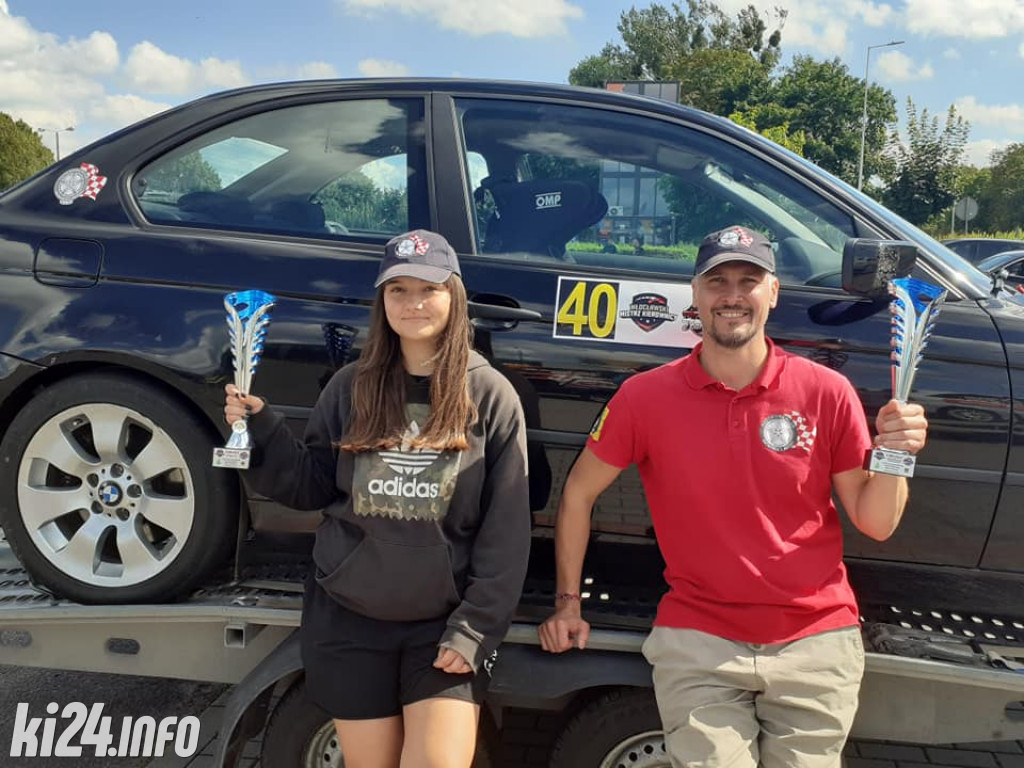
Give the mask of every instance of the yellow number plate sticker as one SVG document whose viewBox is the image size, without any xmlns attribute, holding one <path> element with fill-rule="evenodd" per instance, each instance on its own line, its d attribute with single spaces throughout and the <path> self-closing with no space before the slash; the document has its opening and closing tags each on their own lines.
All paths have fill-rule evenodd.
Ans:
<svg viewBox="0 0 1024 768">
<path fill-rule="evenodd" d="M 614 283 L 586 280 L 567 280 L 560 277 L 557 303 L 558 307 L 555 324 L 555 336 L 567 336 L 571 338 L 584 338 L 613 339 L 616 325 L 616 317 L 618 284 Z"/>
<path fill-rule="evenodd" d="M 645 283 L 634 281 L 612 281 L 560 276 L 558 282 L 553 336 L 560 339 L 601 341 L 644 345 L 692 348 L 700 339 L 701 326 L 693 304 L 690 285 L 669 283 Z"/>
</svg>

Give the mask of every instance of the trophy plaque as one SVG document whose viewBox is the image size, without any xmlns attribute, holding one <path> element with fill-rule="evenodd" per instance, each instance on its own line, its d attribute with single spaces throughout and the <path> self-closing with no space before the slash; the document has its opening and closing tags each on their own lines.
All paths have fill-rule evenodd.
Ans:
<svg viewBox="0 0 1024 768">
<path fill-rule="evenodd" d="M 267 329 L 271 319 L 269 312 L 277 298 L 263 291 L 250 290 L 226 294 L 224 298 L 234 373 L 234 384 L 242 394 L 249 394 L 253 376 L 261 358 Z M 248 469 L 252 448 L 251 436 L 248 431 L 247 420 L 243 418 L 231 424 L 232 432 L 226 446 L 214 448 L 212 466 L 223 468 Z"/>
<path fill-rule="evenodd" d="M 888 285 L 891 296 L 890 310 L 892 315 L 891 336 L 891 355 L 892 397 L 903 404 L 908 401 L 914 378 L 933 328 L 935 319 L 947 292 L 940 287 L 914 278 L 905 277 L 890 280 Z M 913 477 L 916 457 L 906 451 L 875 447 L 869 451 L 868 467 L 871 471 L 906 477 Z"/>
</svg>

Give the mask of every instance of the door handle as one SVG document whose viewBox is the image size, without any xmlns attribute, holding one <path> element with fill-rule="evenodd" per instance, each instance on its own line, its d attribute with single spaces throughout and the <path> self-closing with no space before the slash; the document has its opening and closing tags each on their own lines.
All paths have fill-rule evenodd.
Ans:
<svg viewBox="0 0 1024 768">
<path fill-rule="evenodd" d="M 473 319 L 508 321 L 541 320 L 543 315 L 535 311 L 526 309 L 516 306 L 511 306 L 471 301 L 467 301 L 469 317 Z"/>
</svg>

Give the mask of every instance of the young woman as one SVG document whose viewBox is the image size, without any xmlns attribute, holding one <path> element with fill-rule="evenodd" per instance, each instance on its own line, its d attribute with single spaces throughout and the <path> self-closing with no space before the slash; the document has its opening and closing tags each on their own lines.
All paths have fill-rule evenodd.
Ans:
<svg viewBox="0 0 1024 768">
<path fill-rule="evenodd" d="M 509 382 L 472 349 L 467 300 L 455 252 L 442 236 L 418 229 L 388 242 L 377 281 L 369 335 L 359 360 L 341 369 L 323 390 L 300 442 L 292 437 L 282 418 L 260 398 L 227 385 L 225 413 L 228 424 L 245 417 L 262 461 L 243 473 L 252 489 L 295 509 L 325 509 L 313 550 L 315 568 L 306 587 L 301 633 L 308 696 L 334 718 L 347 768 L 467 768 L 473 759 L 480 703 L 487 687 L 490 664 L 518 601 L 526 569 L 530 530 L 524 420 L 518 398 Z"/>
</svg>

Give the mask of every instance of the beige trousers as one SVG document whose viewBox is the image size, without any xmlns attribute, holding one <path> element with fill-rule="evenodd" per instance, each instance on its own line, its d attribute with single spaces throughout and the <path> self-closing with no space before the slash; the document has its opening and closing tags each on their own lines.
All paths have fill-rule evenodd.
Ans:
<svg viewBox="0 0 1024 768">
<path fill-rule="evenodd" d="M 754 768 L 838 768 L 841 764 L 841 753 L 856 711 L 865 655 L 858 627 L 834 630 L 782 644 L 763 645 L 735 642 L 695 630 L 654 627 L 642 650 L 653 667 L 655 692 L 673 768 Z"/>
</svg>

